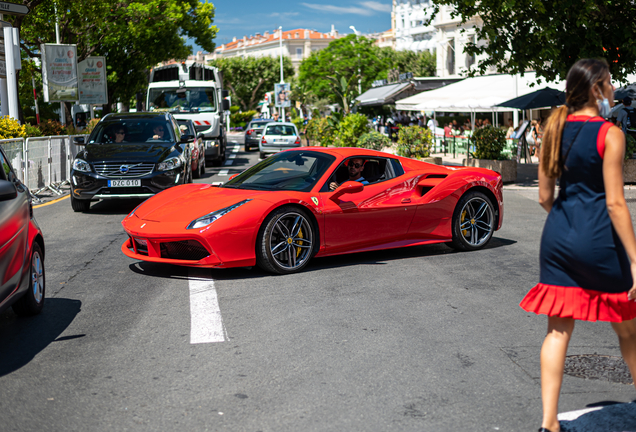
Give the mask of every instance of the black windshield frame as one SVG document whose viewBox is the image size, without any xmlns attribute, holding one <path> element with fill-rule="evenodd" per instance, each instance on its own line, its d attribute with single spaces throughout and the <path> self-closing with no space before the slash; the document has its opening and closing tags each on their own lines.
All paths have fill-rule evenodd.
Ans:
<svg viewBox="0 0 636 432">
<path fill-rule="evenodd" d="M 281 152 L 271 156 L 248 169 L 224 184 L 221 188 L 231 188 L 251 190 L 259 190 L 278 191 L 285 190 L 289 191 L 308 192 L 312 190 L 336 160 L 335 156 L 322 152 L 293 150 Z M 281 168 L 271 169 L 271 167 L 281 163 L 285 165 L 289 162 L 301 167 L 307 163 L 312 164 L 306 172 L 296 171 L 287 176 L 275 176 L 274 172 Z M 250 182 L 247 181 L 257 175 L 268 176 L 268 181 Z"/>
</svg>

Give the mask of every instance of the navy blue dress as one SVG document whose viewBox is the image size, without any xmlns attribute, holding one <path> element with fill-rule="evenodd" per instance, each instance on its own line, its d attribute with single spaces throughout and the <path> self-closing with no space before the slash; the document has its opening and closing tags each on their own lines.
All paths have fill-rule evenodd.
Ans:
<svg viewBox="0 0 636 432">
<path fill-rule="evenodd" d="M 531 290 L 521 303 L 521 308 L 534 313 L 593 321 L 597 320 L 618 322 L 636 318 L 636 303 L 628 301 L 627 294 L 633 285 L 628 256 L 612 224 L 607 210 L 602 168 L 606 134 L 612 125 L 600 117 L 568 116 L 562 138 L 561 155 L 565 163 L 560 181 L 559 193 L 547 218 L 541 240 L 540 259 L 540 283 Z"/>
</svg>

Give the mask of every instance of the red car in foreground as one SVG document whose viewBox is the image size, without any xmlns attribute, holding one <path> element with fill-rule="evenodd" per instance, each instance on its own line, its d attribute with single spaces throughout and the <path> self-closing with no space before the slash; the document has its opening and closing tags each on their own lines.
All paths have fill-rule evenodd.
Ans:
<svg viewBox="0 0 636 432">
<path fill-rule="evenodd" d="M 439 166 L 381 152 L 357 148 L 328 148 L 308 147 L 284 151 L 269 157 L 219 186 L 189 184 L 171 188 L 148 199 L 127 216 L 122 223 L 129 237 L 122 246 L 123 254 L 138 260 L 187 266 L 223 268 L 256 265 L 273 273 L 289 273 L 301 270 L 314 257 L 445 242 L 460 250 L 476 250 L 484 247 L 501 226 L 503 217 L 502 179 L 498 173 L 482 168 L 452 167 Z M 349 180 L 349 162 L 355 167 L 363 166 L 362 175 L 368 184 Z M 337 189 L 331 190 L 331 183 L 336 183 Z"/>
</svg>

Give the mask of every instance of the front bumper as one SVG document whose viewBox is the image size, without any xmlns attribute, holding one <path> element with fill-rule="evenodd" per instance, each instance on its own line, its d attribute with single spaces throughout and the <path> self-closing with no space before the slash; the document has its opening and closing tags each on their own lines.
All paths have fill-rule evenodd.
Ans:
<svg viewBox="0 0 636 432">
<path fill-rule="evenodd" d="M 220 267 L 222 263 L 215 254 L 211 252 L 196 239 L 154 238 L 149 238 L 141 236 L 131 236 L 129 233 L 129 238 L 121 245 L 121 251 L 127 256 L 134 259 L 151 262 L 186 266 L 211 268 L 216 267 Z"/>
<path fill-rule="evenodd" d="M 97 174 L 71 170 L 71 193 L 74 198 L 80 200 L 117 199 L 132 199 L 139 198 L 144 199 L 154 195 L 168 188 L 179 184 L 183 184 L 185 179 L 185 167 L 179 167 L 178 169 L 167 171 L 153 172 L 141 178 L 107 178 Z M 108 180 L 140 180 L 141 185 L 132 187 L 108 187 Z"/>
</svg>

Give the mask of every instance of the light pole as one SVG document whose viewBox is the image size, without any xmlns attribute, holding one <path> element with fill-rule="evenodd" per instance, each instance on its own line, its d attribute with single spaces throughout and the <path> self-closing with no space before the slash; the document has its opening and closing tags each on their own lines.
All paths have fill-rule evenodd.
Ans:
<svg viewBox="0 0 636 432">
<path fill-rule="evenodd" d="M 358 51 L 358 90 L 359 96 L 361 93 L 361 69 L 360 58 L 360 54 Z M 354 26 L 350 26 L 350 27 L 353 31 L 356 36 L 356 42 L 358 39 L 359 33 L 355 28 Z"/>
<path fill-rule="evenodd" d="M 283 60 L 282 39 L 282 26 L 279 26 L 279 38 L 280 60 L 280 83 L 284 85 L 283 64 Z M 280 121 L 284 122 L 285 120 L 285 109 L 282 105 L 281 108 L 281 116 L 282 120 Z M 278 95 L 274 95 L 275 98 Z"/>
</svg>

